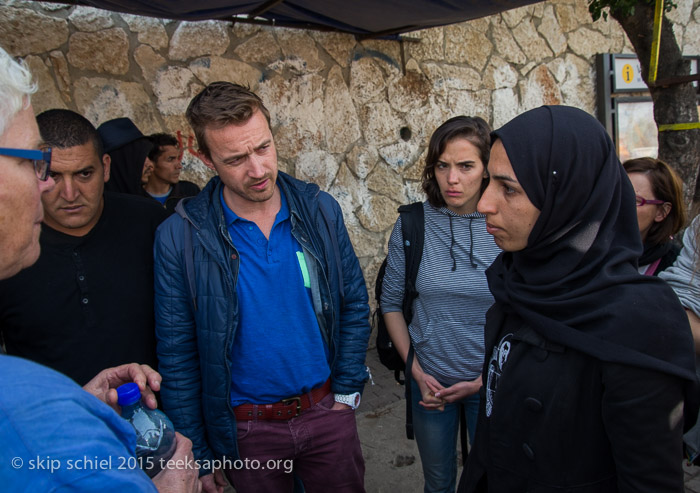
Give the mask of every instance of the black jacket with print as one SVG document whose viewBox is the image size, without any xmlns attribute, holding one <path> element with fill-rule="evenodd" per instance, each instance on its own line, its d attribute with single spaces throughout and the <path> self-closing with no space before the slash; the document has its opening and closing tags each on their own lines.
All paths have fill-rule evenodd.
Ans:
<svg viewBox="0 0 700 493">
<path fill-rule="evenodd" d="M 524 325 L 517 315 L 502 313 L 497 303 L 488 311 L 485 338 L 486 348 L 480 411 L 475 441 L 460 483 L 459 492 L 574 492 L 578 493 L 625 492 L 683 492 L 682 448 L 684 380 L 678 377 L 627 365 L 608 363 L 567 347 L 551 343 L 535 331 Z"/>
</svg>

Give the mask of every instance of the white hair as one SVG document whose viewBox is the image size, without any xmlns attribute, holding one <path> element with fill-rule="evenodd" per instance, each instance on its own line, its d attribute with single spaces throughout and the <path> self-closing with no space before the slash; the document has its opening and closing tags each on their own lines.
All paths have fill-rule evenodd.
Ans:
<svg viewBox="0 0 700 493">
<path fill-rule="evenodd" d="M 8 125 L 18 112 L 28 107 L 30 103 L 30 95 L 37 91 L 37 84 L 32 80 L 32 76 L 27 67 L 21 62 L 16 61 L 0 46 L 0 136 L 3 135 Z"/>
</svg>

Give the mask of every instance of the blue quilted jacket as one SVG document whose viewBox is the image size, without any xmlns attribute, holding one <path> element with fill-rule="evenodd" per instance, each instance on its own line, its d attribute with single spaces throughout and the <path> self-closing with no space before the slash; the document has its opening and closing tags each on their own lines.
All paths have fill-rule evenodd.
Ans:
<svg viewBox="0 0 700 493">
<path fill-rule="evenodd" d="M 161 393 L 164 410 L 179 431 L 192 440 L 195 459 L 204 462 L 205 472 L 209 461 L 218 458 L 238 459 L 236 436 L 236 421 L 229 402 L 231 378 L 231 349 L 238 322 L 237 277 L 239 266 L 239 255 L 229 236 L 220 200 L 221 180 L 215 176 L 198 196 L 183 200 L 175 213 L 158 228 L 154 247 L 156 332 L 158 343 L 159 370 L 163 378 Z M 314 310 L 329 348 L 332 388 L 335 393 L 347 394 L 362 391 L 369 372 L 364 363 L 370 329 L 368 297 L 362 272 L 343 221 L 341 209 L 335 200 L 316 185 L 300 181 L 280 172 L 277 181 L 288 201 L 293 235 L 303 247 L 310 276 Z M 189 287 L 185 257 L 185 220 L 190 222 L 194 274 Z M 319 207 L 319 201 L 325 201 L 325 209 L 333 212 L 329 222 L 325 221 Z M 336 235 L 335 248 L 330 234 Z"/>
</svg>

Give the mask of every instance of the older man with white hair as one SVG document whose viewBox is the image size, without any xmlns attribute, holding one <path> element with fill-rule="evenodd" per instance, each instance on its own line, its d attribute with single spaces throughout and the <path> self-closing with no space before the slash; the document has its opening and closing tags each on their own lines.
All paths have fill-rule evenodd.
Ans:
<svg viewBox="0 0 700 493">
<path fill-rule="evenodd" d="M 120 418 L 106 403 L 116 407 L 116 386 L 134 380 L 144 392 L 147 404 L 155 408 L 155 399 L 147 386 L 160 389 L 160 376 L 147 365 L 128 364 L 102 371 L 82 389 L 68 378 L 50 369 L 22 359 L 0 354 L 0 482 L 4 491 L 114 491 L 147 492 L 156 491 L 181 492 L 199 491 L 201 487 L 196 467 L 191 461 L 191 442 L 178 433 L 177 447 L 172 468 L 168 467 L 151 480 L 135 464 L 135 433 L 130 424 Z M 40 255 L 39 238 L 43 216 L 41 194 L 55 186 L 49 175 L 51 149 L 41 149 L 40 136 L 29 97 L 36 89 L 29 72 L 0 48 L 0 279 L 6 278 L 33 264 Z M 36 309 L 42 309 L 42 299 L 36 299 Z"/>
</svg>

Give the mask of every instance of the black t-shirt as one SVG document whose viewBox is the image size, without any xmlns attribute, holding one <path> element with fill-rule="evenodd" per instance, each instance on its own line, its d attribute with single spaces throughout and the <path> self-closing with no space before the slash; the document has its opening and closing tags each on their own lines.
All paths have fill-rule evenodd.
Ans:
<svg viewBox="0 0 700 493">
<path fill-rule="evenodd" d="M 0 282 L 0 328 L 8 354 L 24 357 L 60 371 L 83 385 L 104 368 L 131 362 L 146 363 L 156 368 L 153 297 L 153 242 L 156 228 L 167 215 L 166 211 L 151 199 L 106 192 L 104 210 L 97 224 L 87 235 L 80 237 L 65 235 L 43 224 L 40 238 L 41 254 L 36 263 L 13 277 Z"/>
<path fill-rule="evenodd" d="M 175 208 L 178 202 L 183 198 L 194 196 L 200 192 L 200 188 L 194 183 L 187 181 L 179 181 L 173 188 L 164 205 L 169 214 L 175 213 Z"/>
<path fill-rule="evenodd" d="M 180 181 L 173 186 L 165 198 L 161 196 L 158 198 L 148 192 L 143 192 L 167 210 L 168 215 L 173 214 L 178 203 L 184 198 L 195 196 L 201 191 L 198 185 L 188 181 Z"/>
</svg>

